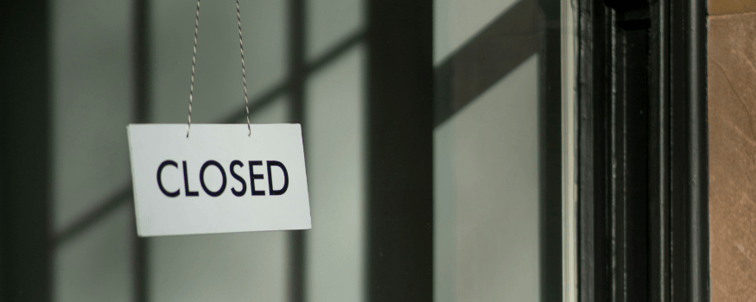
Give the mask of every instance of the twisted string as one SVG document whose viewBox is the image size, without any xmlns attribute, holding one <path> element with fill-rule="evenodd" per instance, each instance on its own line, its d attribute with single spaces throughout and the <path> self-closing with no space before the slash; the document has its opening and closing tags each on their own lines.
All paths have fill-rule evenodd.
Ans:
<svg viewBox="0 0 756 302">
<path fill-rule="evenodd" d="M 195 23 L 194 40 L 194 44 L 192 61 L 191 78 L 190 92 L 189 99 L 188 113 L 187 134 L 187 138 L 189 137 L 191 122 L 192 107 L 193 97 L 193 93 L 195 74 L 196 57 L 198 28 L 200 8 L 200 0 L 197 0 L 197 6 Z"/>
<path fill-rule="evenodd" d="M 239 0 L 236 0 L 237 16 L 240 46 L 242 69 L 243 80 L 244 92 L 245 103 L 246 113 L 246 118 L 248 126 L 248 132 L 249 130 L 248 136 L 251 136 L 251 128 L 249 114 L 249 103 L 248 98 L 246 77 L 244 56 L 242 34 L 242 30 L 240 18 L 240 11 Z"/>
<path fill-rule="evenodd" d="M 197 42 L 199 18 L 200 6 L 200 0 L 197 0 L 197 7 L 195 23 L 194 44 L 192 62 L 191 80 L 188 111 L 187 134 L 187 138 L 189 137 L 191 126 L 191 120 L 193 97 L 193 92 L 195 76 Z M 247 87 L 243 45 L 239 0 L 236 1 L 237 15 L 237 21 L 239 34 L 242 69 L 243 84 L 245 101 L 246 117 L 248 128 L 248 136 L 251 136 L 251 124 L 249 116 L 249 104 Z"/>
</svg>

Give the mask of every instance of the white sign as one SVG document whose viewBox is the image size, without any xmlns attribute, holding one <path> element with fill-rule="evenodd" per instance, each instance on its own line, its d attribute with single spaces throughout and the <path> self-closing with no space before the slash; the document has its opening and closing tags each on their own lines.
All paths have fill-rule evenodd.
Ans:
<svg viewBox="0 0 756 302">
<path fill-rule="evenodd" d="M 311 229 L 311 221 L 301 128 L 299 124 L 276 124 L 252 125 L 250 135 L 246 124 L 192 124 L 190 134 L 187 138 L 187 124 L 132 124 L 127 127 L 129 143 L 138 236 L 153 236 L 218 233 L 257 231 Z"/>
</svg>

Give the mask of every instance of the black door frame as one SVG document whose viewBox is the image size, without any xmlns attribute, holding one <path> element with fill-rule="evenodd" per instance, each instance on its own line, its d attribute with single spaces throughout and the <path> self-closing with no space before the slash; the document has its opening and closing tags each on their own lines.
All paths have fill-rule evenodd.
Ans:
<svg viewBox="0 0 756 302">
<path fill-rule="evenodd" d="M 658 0 L 622 1 L 616 0 L 578 0 L 578 88 L 578 276 L 580 301 L 709 301 L 708 176 L 706 77 L 706 0 Z"/>
</svg>

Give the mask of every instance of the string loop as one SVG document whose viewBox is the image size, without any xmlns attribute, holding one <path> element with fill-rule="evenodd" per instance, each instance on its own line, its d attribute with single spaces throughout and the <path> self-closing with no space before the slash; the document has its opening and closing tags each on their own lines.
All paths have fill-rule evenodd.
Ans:
<svg viewBox="0 0 756 302">
<path fill-rule="evenodd" d="M 197 42 L 200 7 L 200 0 L 197 0 L 197 6 L 195 22 L 194 41 L 191 74 L 191 81 L 190 88 L 187 124 L 187 138 L 189 137 L 191 126 L 191 121 L 193 97 L 193 92 L 195 76 L 196 57 L 197 47 Z M 249 105 L 244 57 L 242 33 L 239 0 L 236 0 L 237 19 L 242 67 L 242 74 L 244 93 L 245 104 L 247 125 L 248 125 L 248 136 L 251 136 L 251 124 L 249 116 Z"/>
</svg>

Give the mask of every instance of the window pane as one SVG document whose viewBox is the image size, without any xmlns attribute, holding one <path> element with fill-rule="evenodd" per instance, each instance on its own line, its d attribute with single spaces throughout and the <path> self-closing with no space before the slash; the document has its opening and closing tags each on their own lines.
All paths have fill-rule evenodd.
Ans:
<svg viewBox="0 0 756 302">
<path fill-rule="evenodd" d="M 435 296 L 438 301 L 539 301 L 539 230 L 537 78 L 538 59 L 535 55 L 435 130 L 434 137 L 435 199 L 434 233 L 435 255 Z"/>
<path fill-rule="evenodd" d="M 149 239 L 148 265 L 151 301 L 250 301 L 287 301 L 288 234 L 284 232 L 250 232 L 242 233 L 160 237 Z M 252 115 L 250 120 L 254 123 L 278 123 L 287 121 L 289 112 L 288 99 L 280 98 Z"/>
<path fill-rule="evenodd" d="M 365 127 L 363 114 L 364 104 L 363 72 L 364 48 L 358 45 L 332 64 L 314 75 L 308 84 L 305 126 L 307 163 L 313 228 L 307 232 L 306 263 L 306 291 L 309 295 L 308 300 L 313 302 L 338 301 L 362 301 L 364 295 L 363 290 L 365 251 L 364 206 L 365 198 L 364 159 L 365 155 L 364 144 Z"/>
<path fill-rule="evenodd" d="M 204 1 L 201 6 L 198 36 L 192 121 L 198 123 L 231 122 L 227 119 L 244 108 L 244 98 L 239 41 L 235 3 L 227 1 Z M 152 39 L 151 98 L 153 103 L 151 120 L 163 123 L 185 123 L 187 118 L 196 7 L 195 3 L 178 0 L 151 1 L 150 22 Z M 286 14 L 286 1 L 242 1 L 240 5 L 244 44 L 247 85 L 250 102 L 282 83 L 286 76 L 287 41 Z"/>
</svg>

